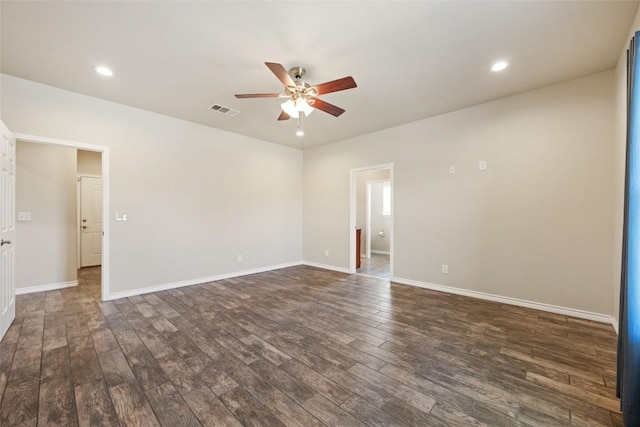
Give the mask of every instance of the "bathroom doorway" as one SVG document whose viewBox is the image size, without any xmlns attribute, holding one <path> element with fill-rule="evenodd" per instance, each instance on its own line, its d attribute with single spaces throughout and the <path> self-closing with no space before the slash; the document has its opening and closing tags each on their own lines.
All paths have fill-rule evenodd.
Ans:
<svg viewBox="0 0 640 427">
<path fill-rule="evenodd" d="M 355 169 L 351 170 L 351 217 L 352 231 L 351 272 L 390 280 L 392 276 L 393 254 L 393 197 L 392 164 Z"/>
</svg>

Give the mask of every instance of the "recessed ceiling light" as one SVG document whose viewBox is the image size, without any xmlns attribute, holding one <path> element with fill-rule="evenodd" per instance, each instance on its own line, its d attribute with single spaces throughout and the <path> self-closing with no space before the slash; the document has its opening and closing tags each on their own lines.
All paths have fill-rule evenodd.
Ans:
<svg viewBox="0 0 640 427">
<path fill-rule="evenodd" d="M 296 135 L 300 137 L 304 136 L 304 131 L 300 129 L 296 131 Z"/>
<path fill-rule="evenodd" d="M 498 61 L 492 65 L 491 70 L 495 72 L 501 71 L 505 69 L 509 66 L 509 63 L 505 61 Z"/>
<path fill-rule="evenodd" d="M 95 71 L 101 75 L 111 77 L 109 76 L 113 76 L 113 72 L 110 68 L 103 66 L 99 66 L 95 68 Z"/>
</svg>

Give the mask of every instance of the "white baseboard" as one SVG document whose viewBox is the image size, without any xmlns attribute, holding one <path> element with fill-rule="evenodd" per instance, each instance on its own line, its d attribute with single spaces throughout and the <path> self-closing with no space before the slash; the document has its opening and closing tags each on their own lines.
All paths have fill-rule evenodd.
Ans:
<svg viewBox="0 0 640 427">
<path fill-rule="evenodd" d="M 396 277 L 392 277 L 391 281 L 397 283 L 420 287 L 447 293 L 459 295 L 512 305 L 534 309 L 559 314 L 598 322 L 612 324 L 617 331 L 613 316 L 581 310 L 542 303 L 491 294 L 469 290 L 434 284 Z"/>
<path fill-rule="evenodd" d="M 383 251 L 375 250 L 371 250 L 371 253 L 374 254 L 390 255 L 390 251 Z"/>
<path fill-rule="evenodd" d="M 303 261 L 302 264 L 305 265 L 318 268 L 334 271 L 348 274 L 352 274 L 348 268 L 339 267 L 331 265 L 323 264 L 310 261 Z"/>
<path fill-rule="evenodd" d="M 129 297 L 149 293 L 167 290 L 204 283 L 232 278 L 275 270 L 290 267 L 301 265 L 301 261 L 281 264 L 240 271 L 192 279 L 176 282 L 154 285 L 136 289 L 110 293 L 105 300 L 111 300 Z"/>
<path fill-rule="evenodd" d="M 78 286 L 78 280 L 72 281 L 64 282 L 42 285 L 33 286 L 29 287 L 15 288 L 15 294 L 18 295 L 55 290 Z"/>
<path fill-rule="evenodd" d="M 613 316 L 581 310 L 497 295 L 440 285 L 408 279 L 393 277 L 391 282 L 424 288 L 437 291 L 523 307 L 594 321 L 611 324 L 617 335 L 618 331 L 618 322 Z M 281 269 L 295 266 L 304 265 L 347 274 L 351 274 L 348 268 L 340 267 L 308 261 L 293 262 L 228 273 L 176 282 L 156 285 L 125 291 L 115 292 L 108 295 L 106 300 L 111 300 L 199 284 Z M 77 286 L 78 282 L 75 281 L 16 289 L 16 294 L 24 294 L 34 292 L 39 292 Z"/>
</svg>

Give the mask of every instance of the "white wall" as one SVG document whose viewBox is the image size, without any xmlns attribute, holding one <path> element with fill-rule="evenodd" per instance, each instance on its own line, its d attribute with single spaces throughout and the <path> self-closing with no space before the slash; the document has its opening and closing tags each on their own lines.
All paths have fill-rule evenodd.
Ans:
<svg viewBox="0 0 640 427">
<path fill-rule="evenodd" d="M 640 10 L 639 10 L 630 29 L 629 35 L 622 48 L 615 72 L 615 115 L 614 138 L 614 212 L 613 269 L 613 282 L 614 286 L 613 307 L 614 318 L 619 321 L 619 308 L 621 264 L 622 238 L 624 211 L 624 185 L 626 153 L 627 109 L 627 52 L 630 41 L 636 31 L 640 31 Z"/>
<path fill-rule="evenodd" d="M 349 169 L 394 162 L 394 273 L 396 277 L 611 315 L 612 297 L 611 274 L 613 234 L 612 193 L 613 72 L 609 71 L 393 128 L 304 151 L 304 259 L 349 268 Z M 478 171 L 479 160 L 488 161 L 488 171 Z M 449 264 L 449 275 L 441 274 L 441 264 Z M 449 174 L 449 165 L 456 165 L 457 173 Z M 331 257 L 324 257 L 324 249 L 329 249 Z"/>
<path fill-rule="evenodd" d="M 297 150 L 47 86 L 2 74 L 2 119 L 13 132 L 56 138 L 110 147 L 111 292 L 117 292 L 300 261 L 302 236 L 302 152 Z M 130 222 L 114 222 L 114 211 L 128 211 Z M 235 261 L 238 254 L 243 254 L 244 262 Z M 241 120 L 238 116 L 229 120 Z"/>
<path fill-rule="evenodd" d="M 103 173 L 101 172 L 102 166 L 102 158 L 101 153 L 97 152 L 90 151 L 84 150 L 77 150 L 77 173 L 80 174 L 93 175 L 97 175 L 99 176 Z"/>
<path fill-rule="evenodd" d="M 28 222 L 17 222 L 16 231 L 16 276 L 15 281 L 17 289 L 77 281 L 76 250 L 76 150 L 46 145 L 27 143 L 18 141 L 16 149 L 16 210 L 31 212 L 32 220 Z"/>
</svg>

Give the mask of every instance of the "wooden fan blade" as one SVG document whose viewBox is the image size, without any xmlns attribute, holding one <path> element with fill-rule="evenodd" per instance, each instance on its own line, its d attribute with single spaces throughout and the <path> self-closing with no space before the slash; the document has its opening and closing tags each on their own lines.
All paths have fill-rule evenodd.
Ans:
<svg viewBox="0 0 640 427">
<path fill-rule="evenodd" d="M 275 63 L 265 62 L 265 64 L 276 76 L 284 85 L 286 87 L 291 86 L 295 86 L 295 83 L 285 68 L 281 64 Z"/>
<path fill-rule="evenodd" d="M 345 110 L 332 104 L 328 103 L 317 98 L 310 98 L 315 101 L 310 105 L 314 108 L 318 109 L 332 115 L 336 117 L 340 116 Z"/>
<path fill-rule="evenodd" d="M 235 94 L 236 99 L 237 98 L 269 98 L 278 97 L 281 95 L 277 93 L 263 93 L 261 94 Z"/>
<path fill-rule="evenodd" d="M 313 86 L 312 89 L 315 89 L 318 95 L 340 91 L 357 87 L 356 83 L 353 78 L 350 76 Z"/>
<path fill-rule="evenodd" d="M 290 117 L 286 112 L 282 111 L 277 120 L 280 121 L 285 120 L 289 120 L 290 118 Z"/>
</svg>

